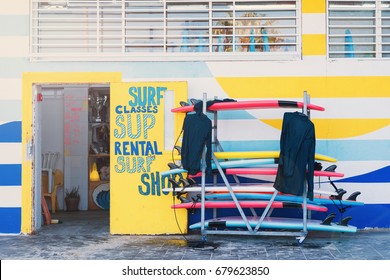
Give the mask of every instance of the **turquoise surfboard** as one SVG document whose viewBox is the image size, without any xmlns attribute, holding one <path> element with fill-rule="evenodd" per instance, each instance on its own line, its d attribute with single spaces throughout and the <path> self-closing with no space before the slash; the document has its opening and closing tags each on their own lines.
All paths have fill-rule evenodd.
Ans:
<svg viewBox="0 0 390 280">
<path fill-rule="evenodd" d="M 303 219 L 292 218 L 270 217 L 266 217 L 260 227 L 264 229 L 276 229 L 299 230 L 303 230 Z M 241 216 L 234 216 L 230 217 L 223 217 L 215 219 L 207 220 L 205 222 L 205 228 L 211 229 L 212 228 L 226 228 L 230 229 L 239 228 L 246 228 L 246 224 Z M 334 223 L 327 225 L 322 224 L 322 221 L 318 220 L 307 220 L 307 230 L 316 231 L 339 232 L 346 232 L 353 233 L 357 232 L 357 227 L 348 225 L 347 226 L 341 225 Z M 260 217 L 247 217 L 249 224 L 252 228 L 255 228 Z M 194 224 L 190 225 L 190 229 L 201 229 L 201 222 L 199 222 Z"/>
<path fill-rule="evenodd" d="M 329 205 L 344 206 L 363 206 L 364 204 L 363 202 L 351 200 L 335 200 L 337 199 L 315 197 L 312 201 L 307 200 L 312 203 Z M 258 199 L 263 200 L 268 200 L 272 198 L 272 194 L 262 193 L 235 193 L 236 198 L 239 200 L 254 200 Z M 299 196 L 285 195 L 278 195 L 275 197 L 275 201 L 286 201 L 299 203 L 303 203 L 303 197 Z M 219 200 L 233 199 L 229 193 L 218 193 L 216 194 L 208 194 L 204 197 L 208 200 Z"/>
</svg>

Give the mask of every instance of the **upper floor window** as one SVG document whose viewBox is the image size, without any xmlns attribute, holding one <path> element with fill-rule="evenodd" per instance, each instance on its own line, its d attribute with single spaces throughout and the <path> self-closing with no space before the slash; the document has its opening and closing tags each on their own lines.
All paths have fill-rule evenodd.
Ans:
<svg viewBox="0 0 390 280">
<path fill-rule="evenodd" d="M 299 1 L 277 0 L 273 1 L 263 0 L 51 0 L 32 0 L 31 51 L 31 59 L 52 59 L 56 60 L 83 59 L 95 60 L 100 59 L 133 60 L 144 59 L 148 60 L 169 59 L 177 60 L 250 59 L 274 59 L 300 57 L 300 12 Z"/>
<path fill-rule="evenodd" d="M 390 1 L 371 0 L 357 1 L 333 0 L 328 0 L 328 50 L 329 58 L 385 58 L 390 57 Z"/>
</svg>

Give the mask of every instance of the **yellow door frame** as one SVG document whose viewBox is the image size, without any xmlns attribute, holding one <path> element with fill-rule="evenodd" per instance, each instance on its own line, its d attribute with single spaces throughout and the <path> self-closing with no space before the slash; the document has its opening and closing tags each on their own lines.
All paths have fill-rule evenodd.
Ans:
<svg viewBox="0 0 390 280">
<path fill-rule="evenodd" d="M 22 198 L 21 221 L 21 233 L 30 234 L 33 232 L 33 192 L 33 159 L 27 156 L 27 146 L 33 142 L 33 110 L 32 106 L 33 102 L 32 98 L 33 94 L 32 90 L 34 84 L 93 84 L 120 82 L 122 81 L 122 73 L 118 72 L 29 72 L 22 75 L 22 156 Z"/>
</svg>

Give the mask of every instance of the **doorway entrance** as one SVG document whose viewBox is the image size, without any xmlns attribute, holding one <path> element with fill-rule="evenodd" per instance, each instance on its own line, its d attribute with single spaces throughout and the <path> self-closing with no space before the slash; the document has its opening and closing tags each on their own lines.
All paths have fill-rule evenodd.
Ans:
<svg viewBox="0 0 390 280">
<path fill-rule="evenodd" d="M 105 84 L 96 85 L 92 84 L 44 84 L 35 86 L 38 95 L 34 108 L 34 122 L 35 148 L 36 152 L 35 156 L 36 176 L 41 176 L 41 191 L 44 195 L 40 197 L 45 200 L 52 214 L 61 211 L 84 211 L 109 210 L 109 158 L 109 135 L 110 125 L 109 114 L 110 94 L 109 85 Z M 39 165 L 39 158 L 40 153 L 42 159 Z"/>
<path fill-rule="evenodd" d="M 24 73 L 23 78 L 23 123 L 22 128 L 24 155 L 22 167 L 22 233 L 33 233 L 41 227 L 42 223 L 41 197 L 42 191 L 42 154 L 53 151 L 58 152 L 59 156 L 56 167 L 63 172 L 63 187 L 57 190 L 58 211 L 66 210 L 64 199 L 66 193 L 77 187 L 80 195 L 79 211 L 96 210 L 108 210 L 109 204 L 108 190 L 101 187 L 99 193 L 105 191 L 106 195 L 95 193 L 95 198 L 91 196 L 101 180 L 97 181 L 90 188 L 90 170 L 92 165 L 107 171 L 109 164 L 109 144 L 103 142 L 108 140 L 109 128 L 106 124 L 109 116 L 108 104 L 109 100 L 109 83 L 120 81 L 121 75 L 117 73 L 98 73 L 94 75 L 90 73 Z M 105 103 L 98 107 L 96 98 L 101 95 L 107 95 Z M 102 183 L 109 187 L 109 174 L 103 174 Z M 91 128 L 96 128 L 91 122 L 99 122 L 99 135 Z M 104 117 L 92 119 L 97 113 L 97 106 Z M 99 149 L 96 155 L 93 150 L 92 146 Z M 91 145 L 94 141 L 96 145 Z"/>
</svg>

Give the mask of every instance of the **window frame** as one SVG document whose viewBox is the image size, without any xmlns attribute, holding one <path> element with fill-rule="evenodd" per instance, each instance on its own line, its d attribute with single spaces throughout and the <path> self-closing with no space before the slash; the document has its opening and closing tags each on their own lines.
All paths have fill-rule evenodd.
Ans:
<svg viewBox="0 0 390 280">
<path fill-rule="evenodd" d="M 301 4 L 301 0 L 292 0 L 296 2 L 296 15 L 295 20 L 296 24 L 292 27 L 296 28 L 295 41 L 295 51 L 285 52 L 222 52 L 220 53 L 208 51 L 210 52 L 151 52 L 133 53 L 125 51 L 124 21 L 123 8 L 125 4 L 129 0 L 112 0 L 116 3 L 122 3 L 122 21 L 121 26 L 122 30 L 121 45 L 122 50 L 116 53 L 112 52 L 100 52 L 98 49 L 93 52 L 76 53 L 64 52 L 54 52 L 48 53 L 36 51 L 41 46 L 37 42 L 39 39 L 39 28 L 35 22 L 40 18 L 36 16 L 38 2 L 69 2 L 69 0 L 43 1 L 45 0 L 30 0 L 30 61 L 207 61 L 263 61 L 268 60 L 272 61 L 289 60 L 300 60 L 302 57 L 302 37 L 301 33 L 302 27 L 301 16 L 302 18 Z M 233 2 L 237 1 L 248 2 L 270 2 L 266 0 L 159 0 L 162 1 L 193 2 Z M 164 24 L 164 46 L 166 43 L 166 24 Z M 101 21 L 101 17 L 96 19 L 97 25 Z M 208 6 L 209 14 L 211 14 L 212 8 Z M 213 26 L 209 23 L 209 30 Z M 208 18 L 209 22 L 214 18 Z M 100 35 L 96 35 L 98 41 Z M 164 21 L 167 21 L 166 14 Z M 99 0 L 107 2 L 109 0 Z M 213 43 L 207 43 L 211 46 Z"/>
<path fill-rule="evenodd" d="M 363 34 L 356 34 L 351 36 L 356 38 L 361 37 L 372 37 L 373 41 L 371 45 L 374 47 L 374 51 L 356 51 L 357 54 L 373 53 L 373 57 L 353 56 L 336 57 L 333 55 L 342 54 L 346 55 L 347 51 L 331 51 L 331 45 L 343 45 L 340 43 L 333 43 L 331 38 L 340 37 L 343 35 L 331 34 L 330 30 L 334 25 L 330 25 L 330 20 L 336 18 L 330 16 L 330 2 L 337 2 L 341 3 L 346 2 L 352 2 L 354 1 L 340 0 L 327 0 L 326 5 L 327 45 L 327 59 L 330 60 L 388 60 L 390 57 L 390 50 L 386 51 L 383 50 L 383 45 L 387 45 L 390 49 L 390 39 L 387 43 L 383 41 L 384 36 L 390 38 L 390 34 L 383 33 L 383 28 L 390 29 L 390 24 L 385 26 L 382 25 L 382 21 L 386 19 L 390 22 L 390 16 L 386 18 L 386 17 L 382 16 L 382 12 L 387 9 L 383 8 L 381 3 L 386 2 L 390 5 L 390 1 L 374 0 L 359 0 L 356 2 L 371 2 L 376 5 L 372 8 L 362 9 L 355 9 L 361 11 L 365 10 L 369 11 L 371 10 L 375 12 L 374 16 L 366 19 L 367 21 L 371 18 L 375 23 L 371 26 L 361 26 L 361 28 L 372 28 L 375 33 L 365 35 Z M 353 42 L 353 50 L 355 54 L 355 47 L 360 45 L 361 46 L 370 45 L 369 43 Z M 341 10 L 350 11 L 354 11 L 354 9 L 350 10 L 341 8 L 333 9 L 333 11 Z M 346 29 L 353 29 L 355 25 L 351 24 L 346 26 Z M 388 57 L 383 56 L 384 53 L 388 53 Z M 390 13 L 390 7 L 386 10 Z M 347 19 L 345 17 L 339 19 Z M 344 41 L 344 47 L 346 44 Z"/>
</svg>

